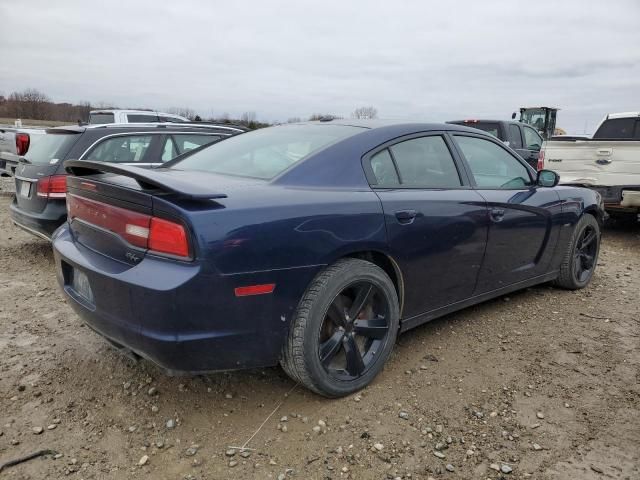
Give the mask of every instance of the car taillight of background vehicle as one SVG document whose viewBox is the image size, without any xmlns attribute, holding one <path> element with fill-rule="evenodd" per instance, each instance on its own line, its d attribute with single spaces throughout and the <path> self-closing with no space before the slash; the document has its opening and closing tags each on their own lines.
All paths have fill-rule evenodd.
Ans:
<svg viewBox="0 0 640 480">
<path fill-rule="evenodd" d="M 130 210 L 72 194 L 68 194 L 67 199 L 67 209 L 70 220 L 77 218 L 85 222 L 110 231 L 118 235 L 131 245 L 148 250 L 152 253 L 188 260 L 192 258 L 186 229 L 182 224 L 165 219 Z"/>
<path fill-rule="evenodd" d="M 537 170 L 539 171 L 544 169 L 544 150 L 541 150 L 539 153 L 537 165 Z"/>
<path fill-rule="evenodd" d="M 66 194 L 66 175 L 53 175 L 39 179 L 37 183 L 37 196 L 44 198 L 65 198 Z"/>
<path fill-rule="evenodd" d="M 16 133 L 15 135 L 16 151 L 18 156 L 24 156 L 28 151 L 30 143 L 30 138 L 29 134 L 25 133 Z"/>
</svg>

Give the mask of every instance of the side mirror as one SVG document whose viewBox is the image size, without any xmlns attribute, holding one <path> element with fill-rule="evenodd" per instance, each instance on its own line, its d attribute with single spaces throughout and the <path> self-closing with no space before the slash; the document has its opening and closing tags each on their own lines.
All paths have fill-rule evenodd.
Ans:
<svg viewBox="0 0 640 480">
<path fill-rule="evenodd" d="M 537 174 L 537 178 L 536 182 L 538 186 L 545 187 L 554 187 L 559 184 L 560 176 L 556 172 L 549 170 L 540 170 Z"/>
<path fill-rule="evenodd" d="M 515 121 L 516 116 L 516 112 L 513 112 L 511 117 L 513 121 L 514 119 Z"/>
</svg>

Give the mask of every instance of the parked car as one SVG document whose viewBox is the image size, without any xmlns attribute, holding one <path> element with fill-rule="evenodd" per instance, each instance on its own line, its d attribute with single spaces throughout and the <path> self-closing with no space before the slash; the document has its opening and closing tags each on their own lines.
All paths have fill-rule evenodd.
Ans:
<svg viewBox="0 0 640 480">
<path fill-rule="evenodd" d="M 548 168 L 558 173 L 563 184 L 584 186 L 599 192 L 603 198 L 607 212 L 613 216 L 637 219 L 640 214 L 640 112 L 627 112 L 606 115 L 591 139 L 561 139 L 553 138 L 544 144 L 539 163 L 539 168 Z"/>
<path fill-rule="evenodd" d="M 88 159 L 97 161 L 130 164 L 147 167 L 157 166 L 191 150 L 241 132 L 233 127 L 193 124 L 122 124 L 116 125 L 72 126 L 51 128 L 35 143 L 21 159 L 15 174 L 16 195 L 10 207 L 11 218 L 14 224 L 42 238 L 49 239 L 54 230 L 66 221 L 66 175 L 63 165 L 64 159 Z"/>
<path fill-rule="evenodd" d="M 44 129 L 28 128 L 17 128 L 0 126 L 0 176 L 13 176 L 20 157 L 25 155 L 33 142 L 37 141 L 38 137 L 44 134 Z"/>
<path fill-rule="evenodd" d="M 150 123 L 157 122 L 180 123 L 191 122 L 188 118 L 178 115 L 154 111 L 136 110 L 102 109 L 104 110 L 94 110 L 90 111 L 89 120 L 89 124 L 138 123 Z"/>
<path fill-rule="evenodd" d="M 500 139 L 514 150 L 533 168 L 537 168 L 538 157 L 543 143 L 543 139 L 536 129 L 523 123 L 516 121 L 492 120 L 458 120 L 447 122 L 448 123 L 462 125 L 484 131 Z"/>
<path fill-rule="evenodd" d="M 89 326 L 115 344 L 150 360 L 169 371 L 204 372 L 281 364 L 291 377 L 317 393 L 331 397 L 346 395 L 370 384 L 388 358 L 398 333 L 461 308 L 549 280 L 564 288 L 577 289 L 587 286 L 596 267 L 603 211 L 596 191 L 557 185 L 556 173 L 534 170 L 497 139 L 478 130 L 446 124 L 390 124 L 352 120 L 335 120 L 270 127 L 239 135 L 195 151 L 154 170 L 109 163 L 67 160 L 69 221 L 54 234 L 53 243 L 58 279 L 70 304 Z"/>
</svg>

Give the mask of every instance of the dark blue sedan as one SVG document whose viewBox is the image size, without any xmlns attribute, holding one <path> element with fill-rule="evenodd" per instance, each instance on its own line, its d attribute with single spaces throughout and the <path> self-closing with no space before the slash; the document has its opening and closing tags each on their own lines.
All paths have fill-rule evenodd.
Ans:
<svg viewBox="0 0 640 480">
<path fill-rule="evenodd" d="M 551 281 L 562 288 L 575 289 L 587 286 L 596 267 L 603 211 L 600 197 L 593 190 L 559 186 L 557 174 L 544 170 L 536 173 L 515 153 L 496 139 L 475 129 L 443 124 L 385 124 L 336 120 L 271 127 L 245 134 L 199 149 L 156 170 L 86 161 L 66 162 L 68 222 L 55 233 L 53 241 L 59 281 L 72 306 L 90 327 L 113 343 L 174 372 L 205 372 L 280 364 L 291 377 L 319 394 L 334 397 L 350 394 L 371 382 L 388 358 L 398 333 L 450 312 L 538 283 Z"/>
</svg>

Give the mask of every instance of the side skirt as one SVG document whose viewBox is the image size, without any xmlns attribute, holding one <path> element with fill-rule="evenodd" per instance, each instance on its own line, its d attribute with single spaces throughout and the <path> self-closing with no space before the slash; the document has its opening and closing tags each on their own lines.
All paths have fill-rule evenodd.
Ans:
<svg viewBox="0 0 640 480">
<path fill-rule="evenodd" d="M 559 271 L 554 271 L 546 274 L 523 281 L 495 290 L 478 295 L 425 313 L 401 320 L 400 332 L 406 331 L 432 320 L 462 309 L 500 296 L 509 293 L 553 280 L 558 276 Z"/>
</svg>

